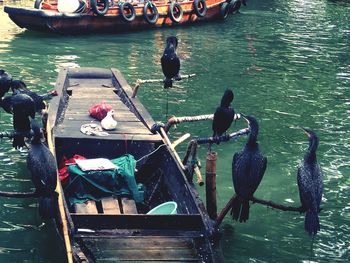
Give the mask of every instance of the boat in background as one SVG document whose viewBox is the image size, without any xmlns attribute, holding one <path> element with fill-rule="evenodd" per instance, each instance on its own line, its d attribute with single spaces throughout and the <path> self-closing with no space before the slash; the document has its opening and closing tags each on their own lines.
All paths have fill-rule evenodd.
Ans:
<svg viewBox="0 0 350 263">
<path fill-rule="evenodd" d="M 145 0 L 118 1 L 110 0 L 87 0 L 87 2 L 80 1 L 81 5 L 73 13 L 61 12 L 58 3 L 59 0 L 36 0 L 33 8 L 4 6 L 4 10 L 15 24 L 22 28 L 36 31 L 53 32 L 61 34 L 114 33 L 171 26 L 222 19 L 226 19 L 230 13 L 236 13 L 245 2 L 244 0 L 181 0 L 177 1 L 157 0 L 153 1 Z"/>
</svg>

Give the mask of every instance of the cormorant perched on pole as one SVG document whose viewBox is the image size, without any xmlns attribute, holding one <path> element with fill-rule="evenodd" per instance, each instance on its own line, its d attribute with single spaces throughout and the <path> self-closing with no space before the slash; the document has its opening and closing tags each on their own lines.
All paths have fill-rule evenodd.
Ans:
<svg viewBox="0 0 350 263">
<path fill-rule="evenodd" d="M 223 96 L 221 100 L 221 101 L 219 108 L 218 106 L 214 114 L 213 122 L 212 123 L 213 137 L 220 136 L 224 134 L 228 129 L 231 125 L 233 121 L 235 116 L 235 112 L 233 108 L 229 107 L 234 98 L 234 94 L 232 90 L 230 89 L 226 89 Z"/>
<path fill-rule="evenodd" d="M 180 78 L 179 74 L 180 66 L 180 60 L 177 55 L 176 51 L 178 44 L 178 40 L 175 36 L 171 36 L 167 38 L 166 42 L 166 46 L 163 54 L 161 58 L 161 65 L 163 73 L 165 77 L 164 84 L 164 88 L 167 88 L 172 87 L 172 79 L 175 78 Z"/>
<path fill-rule="evenodd" d="M 1 98 L 0 105 L 5 111 L 13 115 L 13 129 L 18 133 L 14 136 L 13 143 L 13 147 L 17 149 L 26 146 L 24 140 L 24 135 L 19 133 L 26 133 L 30 132 L 30 121 L 29 116 L 33 119 L 35 118 L 35 103 L 31 97 L 25 94 L 16 94 L 9 96 L 4 97 L 6 98 Z"/>
<path fill-rule="evenodd" d="M 320 226 L 318 214 L 320 211 L 320 205 L 322 197 L 323 189 L 323 185 L 322 174 L 320 166 L 317 161 L 316 151 L 319 143 L 319 140 L 315 132 L 310 129 L 302 128 L 305 132 L 309 139 L 309 146 L 303 160 L 300 165 L 298 169 L 297 180 L 299 191 L 301 203 L 306 212 L 305 219 L 305 229 L 310 235 L 314 235 L 320 230 Z"/>
<path fill-rule="evenodd" d="M 56 162 L 54 157 L 50 151 L 41 141 L 42 135 L 39 125 L 37 124 L 35 120 L 32 120 L 31 125 L 34 135 L 31 141 L 31 146 L 27 158 L 27 167 L 31 174 L 31 178 L 34 185 L 39 196 L 39 212 L 40 216 L 44 219 L 49 219 L 54 217 L 57 206 L 57 194 L 55 191 L 57 183 L 57 169 Z"/>
<path fill-rule="evenodd" d="M 231 214 L 234 219 L 243 222 L 249 219 L 249 201 L 258 187 L 262 179 L 266 169 L 267 163 L 267 159 L 260 152 L 257 139 L 259 128 L 257 120 L 252 116 L 241 115 L 248 121 L 250 129 L 248 140 L 242 151 L 237 153 L 233 156 L 232 167 L 232 177 L 235 191 L 237 196 L 233 202 L 232 207 Z"/>
</svg>

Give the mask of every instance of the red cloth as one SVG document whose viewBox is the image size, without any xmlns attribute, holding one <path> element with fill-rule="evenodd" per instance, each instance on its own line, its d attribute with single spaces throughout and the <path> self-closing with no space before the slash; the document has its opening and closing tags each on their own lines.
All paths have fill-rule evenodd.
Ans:
<svg viewBox="0 0 350 263">
<path fill-rule="evenodd" d="M 67 166 L 71 164 L 76 164 L 76 159 L 87 159 L 81 155 L 75 154 L 72 158 L 68 159 L 65 157 L 63 157 L 59 165 L 59 178 L 61 182 L 65 182 L 69 176 L 68 169 L 67 171 Z"/>
<path fill-rule="evenodd" d="M 89 110 L 90 116 L 91 116 L 101 121 L 102 119 L 106 117 L 108 111 L 112 110 L 112 106 L 111 106 L 105 102 L 102 102 L 102 103 L 92 106 Z"/>
</svg>

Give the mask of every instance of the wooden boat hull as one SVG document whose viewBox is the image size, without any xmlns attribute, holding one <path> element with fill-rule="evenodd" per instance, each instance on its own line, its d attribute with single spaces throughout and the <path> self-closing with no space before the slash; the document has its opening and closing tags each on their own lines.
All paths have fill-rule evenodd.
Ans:
<svg viewBox="0 0 350 263">
<path fill-rule="evenodd" d="M 205 17 L 198 17 L 193 10 L 193 2 L 187 2 L 181 5 L 183 9 L 183 17 L 178 23 L 173 21 L 169 15 L 169 5 L 163 5 L 157 6 L 159 14 L 159 18 L 155 24 L 150 24 L 144 19 L 142 6 L 135 7 L 136 17 L 132 22 L 126 22 L 119 13 L 119 8 L 111 8 L 105 16 L 98 16 L 91 11 L 87 13 L 80 14 L 76 13 L 68 14 L 60 13 L 55 10 L 49 10 L 30 8 L 22 8 L 5 6 L 4 11 L 8 14 L 12 21 L 22 28 L 36 31 L 53 32 L 63 34 L 76 34 L 99 33 L 117 33 L 155 28 L 175 26 L 222 19 L 221 10 L 221 5 L 226 2 L 223 0 L 210 0 L 206 2 L 208 7 Z"/>
<path fill-rule="evenodd" d="M 59 210 L 55 222 L 65 242 L 68 262 L 106 262 L 122 262 L 126 261 L 142 262 L 146 261 L 159 262 L 220 262 L 211 241 L 216 231 L 213 222 L 209 217 L 194 187 L 188 180 L 182 167 L 171 148 L 160 135 L 151 133 L 150 129 L 154 121 L 137 98 L 131 98 L 132 90 L 118 70 L 110 70 L 90 68 L 62 69 L 56 83 L 56 89 L 59 95 L 50 102 L 47 122 L 48 140 L 51 151 L 55 154 L 58 164 L 63 156 L 68 158 L 75 154 L 83 155 L 88 158 L 115 158 L 129 153 L 138 159 L 136 179 L 145 186 L 145 201 L 135 206 L 135 202 L 122 196 L 109 196 L 96 201 L 89 200 L 81 204 L 72 205 L 67 195 L 73 181 L 58 185 L 56 190 L 59 194 Z M 117 114 L 118 122 L 117 129 L 102 137 L 83 134 L 80 130 L 81 125 L 88 122 L 98 123 L 89 116 L 88 107 L 102 100 L 112 105 Z M 168 200 L 178 203 L 177 214 L 152 215 L 145 212 Z M 131 205 L 135 209 L 130 211 Z"/>
</svg>

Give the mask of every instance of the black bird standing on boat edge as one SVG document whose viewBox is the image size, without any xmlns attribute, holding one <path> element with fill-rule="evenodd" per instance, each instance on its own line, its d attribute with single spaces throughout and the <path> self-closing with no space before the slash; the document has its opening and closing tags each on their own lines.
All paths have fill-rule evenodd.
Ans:
<svg viewBox="0 0 350 263">
<path fill-rule="evenodd" d="M 320 211 L 320 206 L 322 198 L 323 189 L 323 185 L 322 172 L 319 164 L 317 160 L 316 152 L 319 144 L 319 140 L 315 132 L 310 129 L 302 128 L 305 132 L 309 139 L 309 146 L 307 151 L 304 156 L 303 160 L 300 165 L 298 169 L 297 177 L 297 181 L 298 185 L 300 198 L 302 206 L 306 212 L 304 225 L 305 229 L 310 235 L 314 235 L 320 230 L 320 226 L 319 219 L 318 215 Z"/>
<path fill-rule="evenodd" d="M 57 183 L 57 170 L 56 161 L 54 157 L 48 148 L 41 142 L 42 134 L 39 126 L 34 119 L 32 120 L 31 125 L 34 135 L 31 141 L 31 146 L 27 158 L 27 167 L 31 174 L 31 178 L 34 185 L 39 196 L 39 212 L 40 216 L 44 219 L 49 219 L 54 217 L 57 207 L 57 194 L 55 191 Z"/>
<path fill-rule="evenodd" d="M 222 97 L 220 105 L 216 110 L 214 114 L 213 122 L 212 123 L 213 137 L 220 136 L 224 134 L 228 129 L 231 125 L 235 117 L 235 113 L 234 109 L 229 106 L 232 102 L 234 98 L 234 94 L 232 90 L 230 89 L 226 89 Z"/>
<path fill-rule="evenodd" d="M 252 116 L 244 116 L 242 113 L 242 117 L 248 121 L 250 129 L 248 140 L 242 151 L 234 154 L 232 164 L 232 176 L 236 197 L 233 202 L 231 212 L 232 217 L 237 221 L 244 222 L 249 219 L 249 201 L 258 187 L 264 175 L 267 165 L 267 159 L 260 153 L 259 146 L 257 142 L 257 139 L 259 128 L 257 120 Z"/>
<path fill-rule="evenodd" d="M 179 79 L 180 77 L 179 73 L 180 67 L 180 60 L 177 55 L 176 51 L 178 44 L 178 40 L 175 36 L 171 36 L 167 38 L 166 42 L 166 46 L 163 54 L 161 58 L 161 65 L 163 73 L 165 77 L 164 84 L 164 88 L 167 88 L 172 87 L 172 79 L 174 78 Z"/>
</svg>

